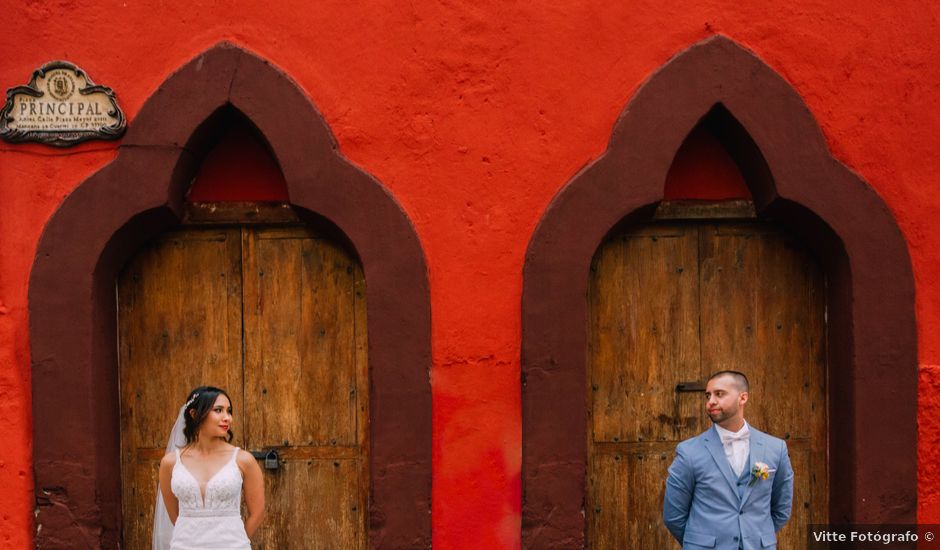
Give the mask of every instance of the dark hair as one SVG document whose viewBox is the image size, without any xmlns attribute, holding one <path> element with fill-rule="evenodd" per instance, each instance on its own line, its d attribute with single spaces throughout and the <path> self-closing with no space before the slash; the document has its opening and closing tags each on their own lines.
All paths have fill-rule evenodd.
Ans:
<svg viewBox="0 0 940 550">
<path fill-rule="evenodd" d="M 722 370 L 711 375 L 707 381 L 710 381 L 721 376 L 728 375 L 733 378 L 740 392 L 749 392 L 749 383 L 746 375 L 741 372 L 732 370 Z"/>
<path fill-rule="evenodd" d="M 186 407 L 184 413 L 185 422 L 184 429 L 184 433 L 187 443 L 190 444 L 196 441 L 199 428 L 213 407 L 219 395 L 224 395 L 231 403 L 231 399 L 225 390 L 211 386 L 199 386 L 188 393 L 186 400 Z M 227 436 L 227 441 L 231 442 L 233 438 L 233 434 L 230 429 Z"/>
</svg>

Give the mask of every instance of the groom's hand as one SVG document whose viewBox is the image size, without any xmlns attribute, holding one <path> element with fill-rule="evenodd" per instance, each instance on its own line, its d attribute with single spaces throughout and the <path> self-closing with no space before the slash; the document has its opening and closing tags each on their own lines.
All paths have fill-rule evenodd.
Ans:
<svg viewBox="0 0 940 550">
<path fill-rule="evenodd" d="M 775 531 L 782 529 L 789 519 L 791 514 L 793 490 L 793 479 L 794 475 L 789 458 L 786 442 L 784 442 L 782 446 L 781 456 L 779 457 L 777 471 L 773 483 L 771 498 L 771 513 Z"/>
<path fill-rule="evenodd" d="M 663 513 L 663 519 L 667 528 L 675 539 L 681 543 L 684 536 L 685 527 L 688 520 L 694 488 L 694 478 L 691 466 L 681 443 L 677 448 L 675 458 L 669 468 L 665 491 Z"/>
</svg>

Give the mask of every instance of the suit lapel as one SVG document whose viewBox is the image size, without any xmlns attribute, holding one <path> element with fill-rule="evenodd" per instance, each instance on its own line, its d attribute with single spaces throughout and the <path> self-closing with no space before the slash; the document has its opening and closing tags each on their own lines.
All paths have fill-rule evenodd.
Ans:
<svg viewBox="0 0 940 550">
<path fill-rule="evenodd" d="M 750 426 L 750 464 L 745 465 L 748 472 L 753 469 L 753 465 L 757 462 L 765 462 L 765 447 L 764 434 Z M 741 502 L 742 506 L 746 503 L 753 489 L 756 485 L 765 480 L 758 480 L 753 483 L 749 480 L 748 484 L 745 488 Z"/>
<path fill-rule="evenodd" d="M 737 484 L 732 471 L 719 436 L 714 426 L 704 434 L 705 445 L 728 484 L 735 498 L 740 500 L 739 494 L 737 488 Z"/>
</svg>

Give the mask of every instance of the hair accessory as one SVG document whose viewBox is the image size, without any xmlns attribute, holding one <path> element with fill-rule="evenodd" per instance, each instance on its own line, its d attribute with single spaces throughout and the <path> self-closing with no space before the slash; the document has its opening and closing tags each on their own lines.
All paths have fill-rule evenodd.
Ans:
<svg viewBox="0 0 940 550">
<path fill-rule="evenodd" d="M 199 393 L 194 393 L 190 399 L 185 403 L 184 408 L 184 409 L 188 409 L 189 407 L 195 400 L 199 395 Z"/>
</svg>

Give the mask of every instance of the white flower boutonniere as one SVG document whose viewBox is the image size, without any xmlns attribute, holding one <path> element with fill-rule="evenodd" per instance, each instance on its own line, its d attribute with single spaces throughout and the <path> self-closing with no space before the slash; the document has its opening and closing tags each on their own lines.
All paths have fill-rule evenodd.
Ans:
<svg viewBox="0 0 940 550">
<path fill-rule="evenodd" d="M 760 462 L 755 462 L 753 466 L 751 471 L 752 477 L 749 483 L 749 486 L 755 483 L 760 480 L 765 480 L 769 478 L 770 473 L 775 472 L 777 469 L 770 469 L 767 464 Z"/>
</svg>

